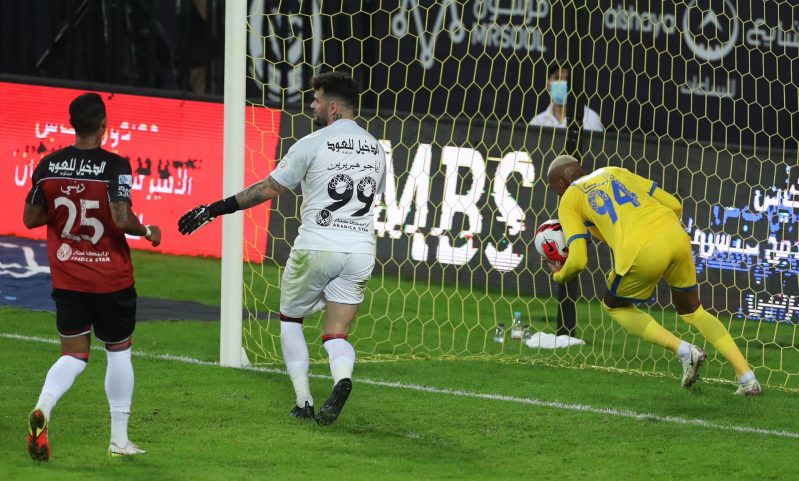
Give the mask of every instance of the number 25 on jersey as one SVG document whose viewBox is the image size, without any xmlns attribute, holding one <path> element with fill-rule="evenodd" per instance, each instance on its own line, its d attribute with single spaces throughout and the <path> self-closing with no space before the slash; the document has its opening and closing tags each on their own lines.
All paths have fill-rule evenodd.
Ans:
<svg viewBox="0 0 799 481">
<path fill-rule="evenodd" d="M 98 209 L 100 205 L 99 201 L 95 200 L 80 199 L 80 225 L 91 227 L 94 231 L 91 237 L 82 233 L 79 237 L 71 233 L 76 220 L 78 212 L 77 206 L 72 200 L 67 197 L 62 196 L 54 199 L 54 204 L 56 208 L 64 206 L 67 210 L 67 219 L 62 229 L 61 237 L 75 241 L 87 240 L 93 244 L 97 244 L 104 232 L 104 227 L 101 221 L 86 214 L 89 210 Z"/>
</svg>

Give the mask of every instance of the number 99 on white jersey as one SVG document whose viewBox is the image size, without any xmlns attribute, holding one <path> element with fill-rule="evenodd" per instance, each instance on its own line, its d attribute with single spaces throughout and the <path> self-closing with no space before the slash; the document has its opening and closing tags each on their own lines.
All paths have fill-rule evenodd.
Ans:
<svg viewBox="0 0 799 481">
<path fill-rule="evenodd" d="M 376 139 L 352 120 L 342 119 L 301 139 L 291 147 L 271 176 L 279 183 L 291 189 L 301 184 L 302 191 L 301 226 L 293 247 L 301 249 L 359 253 L 375 253 L 375 235 L 373 221 L 374 198 L 385 189 L 386 160 L 384 151 Z"/>
</svg>

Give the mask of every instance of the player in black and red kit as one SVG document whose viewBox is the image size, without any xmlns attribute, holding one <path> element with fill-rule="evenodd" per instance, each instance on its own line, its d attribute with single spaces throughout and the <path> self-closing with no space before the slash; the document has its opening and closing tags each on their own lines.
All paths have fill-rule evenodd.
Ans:
<svg viewBox="0 0 799 481">
<path fill-rule="evenodd" d="M 111 413 L 111 440 L 108 453 L 119 457 L 144 453 L 128 439 L 127 431 L 134 381 L 130 347 L 135 324 L 136 294 L 130 253 L 125 234 L 143 236 L 155 246 L 160 245 L 161 235 L 159 227 L 143 225 L 131 210 L 131 194 L 132 174 L 129 162 L 118 155 L 102 149 L 101 144 L 107 125 L 105 105 L 99 94 L 87 93 L 76 97 L 69 106 L 70 122 L 76 133 L 76 142 L 43 158 L 33 173 L 31 189 L 27 196 L 23 218 L 25 225 L 30 229 L 46 225 L 48 252 L 53 288 L 52 296 L 57 307 L 57 328 L 61 338 L 62 356 L 49 370 L 37 404 L 29 418 L 28 451 L 34 460 L 48 460 L 50 453 L 47 426 L 52 409 L 86 367 L 90 350 L 90 334 L 93 326 L 96 337 L 105 343 L 108 361 L 105 386 Z"/>
</svg>

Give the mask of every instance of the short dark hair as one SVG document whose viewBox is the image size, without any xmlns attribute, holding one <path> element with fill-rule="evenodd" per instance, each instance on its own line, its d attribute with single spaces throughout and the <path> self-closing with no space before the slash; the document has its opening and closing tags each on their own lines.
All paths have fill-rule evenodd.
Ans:
<svg viewBox="0 0 799 481">
<path fill-rule="evenodd" d="M 311 81 L 311 85 L 314 91 L 322 89 L 325 95 L 334 97 L 354 110 L 357 109 L 359 90 L 354 80 L 349 74 L 341 72 L 327 72 L 314 77 Z"/>
<path fill-rule="evenodd" d="M 69 108 L 70 118 L 70 123 L 73 127 L 77 135 L 83 137 L 90 135 L 98 130 L 101 126 L 102 122 L 106 117 L 106 111 L 104 103 L 100 95 L 96 93 L 85 93 L 75 98 L 70 104 Z"/>
<path fill-rule="evenodd" d="M 547 77 L 548 79 L 555 75 L 556 74 L 562 69 L 569 70 L 569 66 L 567 64 L 563 63 L 553 63 L 549 68 Z"/>
</svg>

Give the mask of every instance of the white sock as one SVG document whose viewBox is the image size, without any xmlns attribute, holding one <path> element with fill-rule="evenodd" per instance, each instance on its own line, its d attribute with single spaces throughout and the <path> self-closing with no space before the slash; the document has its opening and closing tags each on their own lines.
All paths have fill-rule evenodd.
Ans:
<svg viewBox="0 0 799 481">
<path fill-rule="evenodd" d="M 743 374 L 739 379 L 739 383 L 744 384 L 750 381 L 755 379 L 755 375 L 754 375 L 753 371 L 750 370 Z"/>
<path fill-rule="evenodd" d="M 134 386 L 134 375 L 131 357 L 131 348 L 120 351 L 106 351 L 108 362 L 105 381 L 105 388 L 109 404 L 111 416 L 111 442 L 121 447 L 125 447 L 128 443 L 128 423 Z"/>
<path fill-rule="evenodd" d="M 87 362 L 68 355 L 63 355 L 52 365 L 47 375 L 39 398 L 36 405 L 35 409 L 40 409 L 44 414 L 46 419 L 50 420 L 50 415 L 52 410 L 58 401 L 71 387 L 76 379 L 85 369 Z"/>
<path fill-rule="evenodd" d="M 356 355 L 353 347 L 346 339 L 340 338 L 335 338 L 324 341 L 324 346 L 329 355 L 329 361 L 331 373 L 333 378 L 334 384 L 345 378 L 352 378 L 352 376 Z"/>
<path fill-rule="evenodd" d="M 296 395 L 296 402 L 297 406 L 304 407 L 306 401 L 312 406 L 314 405 L 313 399 L 311 395 L 308 375 L 309 367 L 309 355 L 307 346 L 302 329 L 302 324 L 294 322 L 287 322 L 281 321 L 281 345 L 286 368 L 292 382 Z"/>
<path fill-rule="evenodd" d="M 690 355 L 691 344 L 690 344 L 685 341 L 681 341 L 676 353 L 679 359 L 683 361 L 687 361 L 689 359 Z"/>
</svg>

